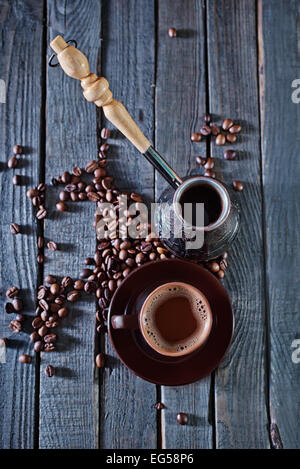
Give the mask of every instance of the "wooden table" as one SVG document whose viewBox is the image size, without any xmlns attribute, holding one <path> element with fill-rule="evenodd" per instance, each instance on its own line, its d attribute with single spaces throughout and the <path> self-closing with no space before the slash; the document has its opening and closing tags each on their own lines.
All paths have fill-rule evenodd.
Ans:
<svg viewBox="0 0 300 469">
<path fill-rule="evenodd" d="M 299 26 L 300 2 L 295 0 L 143 0 L 79 0 L 75 1 L 1 0 L 0 5 L 0 78 L 6 84 L 6 103 L 0 103 L 1 207 L 1 310 L 5 304 L 5 289 L 11 285 L 20 285 L 26 299 L 26 314 L 34 315 L 36 289 L 47 273 L 77 277 L 85 256 L 94 254 L 95 233 L 92 227 L 94 204 L 80 203 L 65 215 L 56 211 L 57 190 L 50 187 L 47 194 L 49 217 L 44 220 L 44 237 L 58 242 L 60 250 L 54 253 L 45 250 L 46 260 L 43 268 L 36 263 L 38 227 L 30 201 L 25 196 L 27 189 L 77 166 L 82 166 L 97 155 L 100 128 L 105 124 L 102 113 L 83 99 L 79 83 L 67 77 L 61 69 L 47 67 L 50 40 L 58 34 L 78 41 L 79 48 L 88 56 L 92 71 L 107 77 L 116 98 L 124 102 L 145 133 L 180 175 L 200 173 L 194 157 L 199 154 L 215 156 L 217 177 L 230 184 L 234 178 L 244 181 L 244 190 L 240 195 L 242 222 L 240 235 L 230 251 L 229 266 L 224 283 L 232 298 L 236 321 L 235 337 L 230 352 L 215 373 L 196 384 L 175 388 L 157 387 L 134 376 L 118 360 L 107 339 L 95 338 L 95 307 L 93 301 L 78 303 L 60 329 L 59 352 L 44 354 L 30 365 L 18 364 L 19 353 L 33 353 L 27 333 L 11 334 L 4 364 L 0 364 L 0 445 L 4 448 L 239 448 L 300 448 L 300 365 L 292 361 L 294 340 L 300 339 L 299 299 L 300 291 L 298 250 L 300 241 L 299 204 L 300 105 L 292 102 L 292 81 L 300 77 Z M 164 186 L 164 182 L 128 142 L 115 133 L 111 141 L 110 172 L 115 176 L 119 187 L 139 192 L 154 201 Z M 217 122 L 228 116 L 242 124 L 243 132 L 236 145 L 238 160 L 229 162 L 223 159 L 224 148 L 189 141 L 191 133 L 201 127 L 205 111 L 210 111 Z M 6 163 L 16 142 L 27 147 L 18 170 L 7 170 Z M 94 365 L 94 355 L 100 348 L 108 354 L 107 368 L 101 373 Z M 7 336 L 10 317 L 0 312 L 0 337 Z M 184 427 L 176 424 L 176 415 L 180 410 L 189 414 L 189 425 Z M 10 233 L 9 225 L 12 221 L 21 224 L 24 234 L 15 236 Z M 56 376 L 50 379 L 45 376 L 45 367 L 49 362 L 56 368 Z M 12 186 L 13 173 L 23 174 L 24 186 Z M 152 407 L 159 399 L 167 407 L 160 414 Z M 177 27 L 178 38 L 168 38 L 168 27 Z"/>
</svg>

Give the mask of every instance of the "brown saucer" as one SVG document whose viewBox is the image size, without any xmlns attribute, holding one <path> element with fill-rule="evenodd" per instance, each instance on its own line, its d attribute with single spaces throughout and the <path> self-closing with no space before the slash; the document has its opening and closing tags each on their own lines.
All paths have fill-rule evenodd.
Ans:
<svg viewBox="0 0 300 469">
<path fill-rule="evenodd" d="M 226 291 L 219 281 L 207 270 L 193 263 L 183 260 L 171 259 L 148 263 L 132 272 L 120 286 L 115 293 L 111 302 L 108 318 L 109 337 L 118 356 L 123 363 L 138 376 L 155 384 L 171 386 L 187 384 L 198 380 L 211 373 L 219 364 L 229 347 L 233 333 L 234 319 L 230 300 Z M 137 314 L 148 294 L 159 285 L 172 281 L 178 281 L 189 283 L 199 289 L 205 295 L 209 302 L 213 313 L 213 326 L 207 342 L 198 350 L 188 355 L 180 357 L 165 357 L 152 350 L 144 340 L 139 330 L 114 330 L 111 325 L 111 316 L 118 314 Z"/>
</svg>

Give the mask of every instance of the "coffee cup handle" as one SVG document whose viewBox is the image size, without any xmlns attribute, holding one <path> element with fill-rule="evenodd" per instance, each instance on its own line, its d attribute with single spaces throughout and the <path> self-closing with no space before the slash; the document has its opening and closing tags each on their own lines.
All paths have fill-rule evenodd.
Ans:
<svg viewBox="0 0 300 469">
<path fill-rule="evenodd" d="M 118 329 L 123 330 L 121 329 L 130 330 L 138 329 L 139 325 L 138 315 L 133 314 L 135 315 L 129 314 L 131 315 L 113 315 L 111 318 L 111 322 L 113 329 Z"/>
</svg>

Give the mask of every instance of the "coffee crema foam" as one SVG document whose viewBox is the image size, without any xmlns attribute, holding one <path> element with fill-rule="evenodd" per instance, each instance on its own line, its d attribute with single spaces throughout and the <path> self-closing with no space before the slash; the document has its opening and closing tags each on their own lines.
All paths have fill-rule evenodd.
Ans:
<svg viewBox="0 0 300 469">
<path fill-rule="evenodd" d="M 163 290 L 158 291 L 149 301 L 143 313 L 141 323 L 144 333 L 147 337 L 150 344 L 159 352 L 159 348 L 163 354 L 165 352 L 171 354 L 189 350 L 195 347 L 202 339 L 202 333 L 207 323 L 210 310 L 209 304 L 204 296 L 197 289 L 190 285 L 182 286 L 175 282 L 173 287 L 171 283 Z M 179 340 L 172 341 L 166 340 L 158 329 L 156 322 L 156 311 L 164 304 L 170 302 L 170 299 L 181 301 L 184 299 L 189 302 L 189 307 L 192 313 L 194 324 L 194 331 L 189 335 Z M 181 320 L 184 324 L 185 319 L 183 316 Z"/>
</svg>

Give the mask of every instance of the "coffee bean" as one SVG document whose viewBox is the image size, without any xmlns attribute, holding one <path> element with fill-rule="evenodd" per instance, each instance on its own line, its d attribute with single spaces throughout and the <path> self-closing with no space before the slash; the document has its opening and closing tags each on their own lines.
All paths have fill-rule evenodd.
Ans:
<svg viewBox="0 0 300 469">
<path fill-rule="evenodd" d="M 46 286 L 43 285 L 38 288 L 37 298 L 40 300 L 44 298 L 47 294 L 48 290 Z"/>
<path fill-rule="evenodd" d="M 236 191 L 240 192 L 243 191 L 243 184 L 242 182 L 238 180 L 234 180 L 233 183 L 233 187 Z"/>
<path fill-rule="evenodd" d="M 87 278 L 88 277 L 92 274 L 92 270 L 90 269 L 84 268 L 86 269 L 82 269 L 82 271 L 80 273 L 80 278 L 83 279 Z"/>
<path fill-rule="evenodd" d="M 81 199 L 79 199 L 79 194 L 75 192 L 70 192 L 70 197 L 71 201 L 75 202 Z"/>
<path fill-rule="evenodd" d="M 45 343 L 44 346 L 44 351 L 47 352 L 52 352 L 56 350 L 56 347 L 54 343 Z"/>
<path fill-rule="evenodd" d="M 232 119 L 228 118 L 227 118 L 223 121 L 222 126 L 223 130 L 227 131 L 232 127 L 234 123 Z"/>
<path fill-rule="evenodd" d="M 39 305 L 43 310 L 47 311 L 49 310 L 49 306 L 48 302 L 44 299 L 40 299 L 39 304 Z"/>
<path fill-rule="evenodd" d="M 201 141 L 202 137 L 200 133 L 194 132 L 191 136 L 191 141 L 194 142 L 199 142 Z"/>
<path fill-rule="evenodd" d="M 68 288 L 72 286 L 73 282 L 72 278 L 68 276 L 65 276 L 61 281 L 61 286 L 64 288 Z"/>
<path fill-rule="evenodd" d="M 32 322 L 32 326 L 34 329 L 38 329 L 43 326 L 43 322 L 41 318 L 40 317 L 36 317 Z"/>
<path fill-rule="evenodd" d="M 52 343 L 56 342 L 57 338 L 57 335 L 54 333 L 50 333 L 44 336 L 44 342 L 47 343 Z"/>
<path fill-rule="evenodd" d="M 56 276 L 49 274 L 45 277 L 45 282 L 49 284 L 53 284 L 57 282 Z"/>
<path fill-rule="evenodd" d="M 27 198 L 32 199 L 35 197 L 39 195 L 37 189 L 30 189 L 26 192 Z"/>
<path fill-rule="evenodd" d="M 225 144 L 226 140 L 225 136 L 223 134 L 219 133 L 216 138 L 216 145 L 219 146 L 223 146 Z"/>
<path fill-rule="evenodd" d="M 49 313 L 47 311 L 43 310 L 40 314 L 40 316 L 43 322 L 46 322 L 49 318 Z"/>
<path fill-rule="evenodd" d="M 71 177 L 70 173 L 66 171 L 67 172 L 64 172 L 61 176 L 61 180 L 64 184 L 68 184 L 70 182 L 71 178 Z"/>
<path fill-rule="evenodd" d="M 76 280 L 74 283 L 74 289 L 77 290 L 83 290 L 85 282 L 84 281 L 79 279 L 80 280 Z"/>
<path fill-rule="evenodd" d="M 81 296 L 80 292 L 76 291 L 77 290 L 74 290 L 70 291 L 67 295 L 67 300 L 70 302 L 74 302 L 78 300 Z"/>
<path fill-rule="evenodd" d="M 236 142 L 237 138 L 238 137 L 234 134 L 230 134 L 230 133 L 226 135 L 226 139 L 228 142 L 232 144 Z"/>
<path fill-rule="evenodd" d="M 44 346 L 43 342 L 40 339 L 38 342 L 37 340 L 34 344 L 34 351 L 37 353 L 41 352 L 43 350 Z"/>
<path fill-rule="evenodd" d="M 216 176 L 216 175 L 214 171 L 210 169 L 207 169 L 204 174 L 204 176 L 211 177 L 211 178 L 215 178 Z"/>
<path fill-rule="evenodd" d="M 142 196 L 138 194 L 133 192 L 133 193 L 130 194 L 130 198 L 134 201 L 137 202 L 141 202 L 139 203 L 143 202 L 143 200 Z"/>
<path fill-rule="evenodd" d="M 44 238 L 42 236 L 38 236 L 37 244 L 39 249 L 43 248 L 44 244 Z"/>
<path fill-rule="evenodd" d="M 5 305 L 5 310 L 6 314 L 11 314 L 15 312 L 14 308 L 12 303 L 7 302 Z"/>
<path fill-rule="evenodd" d="M 6 296 L 9 298 L 12 298 L 19 294 L 19 290 L 20 291 L 18 287 L 14 286 L 10 287 L 6 292 Z"/>
<path fill-rule="evenodd" d="M 69 200 L 70 196 L 69 192 L 68 192 L 65 190 L 64 190 L 59 193 L 59 197 L 60 201 L 64 202 L 68 200 Z"/>
<path fill-rule="evenodd" d="M 171 38 L 175 38 L 177 35 L 177 31 L 176 29 L 172 27 L 173 28 L 169 28 L 168 31 L 168 36 Z"/>
<path fill-rule="evenodd" d="M 188 422 L 188 418 L 187 414 L 186 414 L 182 412 L 181 412 L 179 413 L 178 413 L 176 418 L 177 422 L 181 425 L 186 425 Z"/>
<path fill-rule="evenodd" d="M 56 186 L 60 183 L 59 182 L 56 178 L 52 178 L 51 181 L 52 186 Z"/>
<path fill-rule="evenodd" d="M 201 135 L 205 136 L 209 136 L 211 133 L 211 129 L 209 125 L 204 125 L 200 130 Z"/>
<path fill-rule="evenodd" d="M 20 154 L 24 153 L 23 152 L 23 149 L 21 145 L 19 145 L 15 144 L 13 147 L 13 152 L 15 155 Z"/>
<path fill-rule="evenodd" d="M 57 210 L 62 212 L 66 212 L 68 210 L 68 206 L 63 202 L 58 202 L 56 205 Z"/>
<path fill-rule="evenodd" d="M 228 263 L 226 259 L 223 259 L 221 260 L 219 265 L 220 265 L 221 270 L 225 271 L 227 269 Z"/>
<path fill-rule="evenodd" d="M 45 183 L 42 182 L 38 184 L 37 189 L 39 192 L 45 192 L 46 188 L 46 187 Z"/>
<path fill-rule="evenodd" d="M 53 241 L 49 241 L 47 244 L 48 249 L 51 251 L 56 251 L 57 249 L 57 244 Z"/>
<path fill-rule="evenodd" d="M 224 152 L 224 159 L 229 160 L 231 160 L 235 159 L 237 154 L 236 151 L 232 150 L 229 150 L 229 149 Z"/>
<path fill-rule="evenodd" d="M 197 164 L 202 165 L 200 166 L 204 166 L 205 165 L 207 160 L 206 158 L 201 156 L 197 156 L 196 159 Z"/>
<path fill-rule="evenodd" d="M 103 168 L 97 168 L 94 172 L 95 179 L 96 178 L 102 178 L 106 176 L 107 175 L 107 171 Z"/>
<path fill-rule="evenodd" d="M 211 124 L 210 126 L 212 135 L 215 136 L 216 136 L 220 133 L 220 129 L 219 126 L 218 126 L 215 124 Z"/>
<path fill-rule="evenodd" d="M 9 169 L 13 169 L 17 167 L 18 163 L 18 158 L 17 160 L 16 156 L 12 156 L 8 161 L 7 165 Z"/>
<path fill-rule="evenodd" d="M 22 181 L 22 177 L 19 175 L 14 175 L 12 181 L 14 186 L 15 185 L 21 185 Z"/>
<path fill-rule="evenodd" d="M 32 359 L 29 355 L 25 354 L 23 354 L 19 356 L 19 362 L 23 364 L 30 364 L 32 360 Z"/>
<path fill-rule="evenodd" d="M 39 337 L 44 337 L 48 332 L 48 328 L 45 326 L 40 327 L 38 330 L 38 334 L 41 336 Z"/>
<path fill-rule="evenodd" d="M 231 128 L 230 126 L 229 132 L 233 134 L 240 133 L 241 131 L 241 125 L 237 124 L 234 124 Z"/>
<path fill-rule="evenodd" d="M 67 307 L 62 307 L 64 308 L 60 308 L 58 311 L 58 316 L 61 318 L 67 317 L 69 313 L 69 311 Z"/>
<path fill-rule="evenodd" d="M 21 230 L 20 225 L 19 225 L 16 223 L 11 223 L 10 226 L 10 230 L 13 235 L 19 234 Z"/>
<path fill-rule="evenodd" d="M 220 268 L 219 264 L 215 261 L 208 263 L 208 267 L 211 272 L 215 273 L 219 271 L 220 269 Z"/>
<path fill-rule="evenodd" d="M 204 117 L 204 120 L 206 124 L 209 124 L 211 121 L 211 117 L 209 113 L 206 113 Z"/>
<path fill-rule="evenodd" d="M 160 402 L 159 402 L 154 405 L 154 406 L 156 410 L 161 410 L 165 408 L 164 404 Z"/>
<path fill-rule="evenodd" d="M 224 271 L 223 270 L 219 270 L 216 275 L 218 275 L 216 276 L 220 279 L 223 279 L 225 275 Z"/>
<path fill-rule="evenodd" d="M 37 258 L 37 262 L 40 264 L 43 264 L 44 260 L 44 258 L 43 254 L 38 254 Z"/>
<path fill-rule="evenodd" d="M 71 183 L 65 186 L 65 191 L 69 193 L 72 192 L 76 191 L 77 189 L 77 188 L 76 184 L 71 184 Z"/>
<path fill-rule="evenodd" d="M 214 159 L 210 157 L 208 157 L 204 166 L 206 170 L 207 169 L 211 169 L 213 168 L 215 163 L 214 164 Z"/>
<path fill-rule="evenodd" d="M 98 202 L 100 199 L 100 197 L 98 193 L 90 191 L 89 193 L 88 191 L 87 198 L 92 202 Z"/>
<path fill-rule="evenodd" d="M 22 329 L 22 325 L 20 321 L 16 320 L 12 320 L 10 323 L 9 327 L 11 331 L 15 333 L 19 333 Z"/>
<path fill-rule="evenodd" d="M 100 156 L 100 152 L 102 154 L 104 152 L 108 151 L 109 148 L 109 144 L 105 143 L 101 145 L 100 148 L 99 156 L 100 158 L 103 156 Z"/>
<path fill-rule="evenodd" d="M 49 365 L 47 365 L 45 369 L 45 375 L 50 378 L 51 377 L 53 377 L 55 373 L 55 370 L 53 366 Z"/>
<path fill-rule="evenodd" d="M 106 128 L 102 128 L 101 133 L 101 135 L 100 133 L 102 139 L 108 139 L 110 136 L 110 129 Z"/>
<path fill-rule="evenodd" d="M 51 285 L 50 290 L 51 294 L 56 296 L 57 295 L 59 294 L 60 290 L 60 286 L 56 283 L 55 283 Z"/>
<path fill-rule="evenodd" d="M 101 324 L 97 326 L 97 333 L 101 333 L 99 334 L 107 332 L 107 327 L 103 324 Z"/>
<path fill-rule="evenodd" d="M 85 283 L 84 287 L 84 291 L 88 294 L 92 294 L 96 289 L 96 285 L 94 281 L 89 281 Z"/>
<path fill-rule="evenodd" d="M 88 162 L 85 168 L 85 171 L 88 173 L 93 173 L 98 167 L 99 169 L 99 162 L 95 160 L 92 160 Z"/>
<path fill-rule="evenodd" d="M 21 299 L 19 298 L 14 298 L 12 303 L 15 311 L 19 312 L 20 311 L 23 309 L 23 303 Z"/>
<path fill-rule="evenodd" d="M 36 331 L 35 331 L 30 334 L 30 338 L 31 342 L 35 343 L 36 342 L 40 340 L 40 337 Z"/>
<path fill-rule="evenodd" d="M 47 215 L 47 211 L 46 210 L 42 205 L 37 212 L 36 214 L 36 218 L 40 220 L 44 219 Z"/>
<path fill-rule="evenodd" d="M 95 362 L 97 367 L 99 368 L 103 368 L 105 365 L 105 355 L 102 353 L 98 353 L 100 354 L 97 354 Z"/>
</svg>

